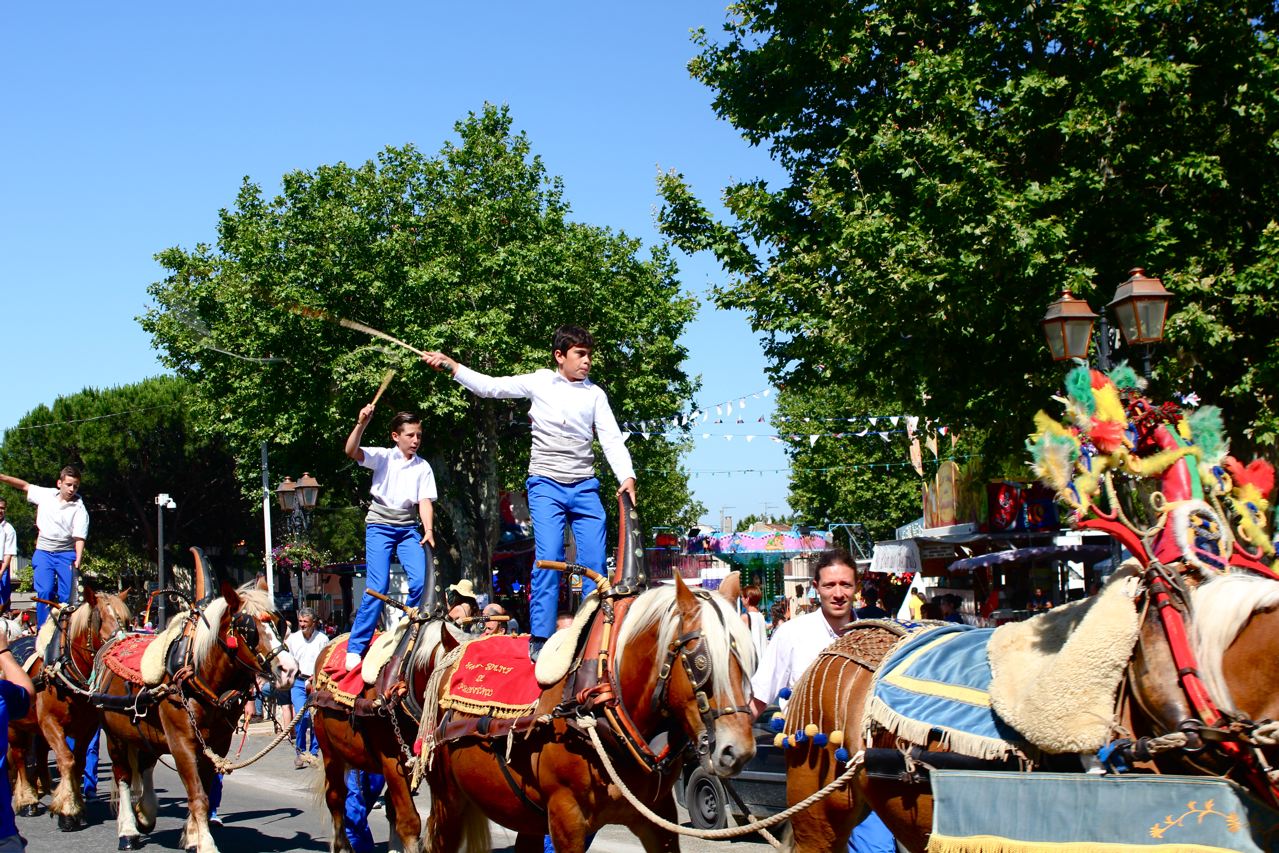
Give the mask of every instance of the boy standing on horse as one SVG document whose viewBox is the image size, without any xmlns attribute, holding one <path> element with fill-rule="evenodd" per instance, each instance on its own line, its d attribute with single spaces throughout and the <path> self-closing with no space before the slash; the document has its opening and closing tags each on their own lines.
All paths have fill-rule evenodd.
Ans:
<svg viewBox="0 0 1279 853">
<path fill-rule="evenodd" d="M 528 504 L 534 527 L 536 560 L 564 560 L 564 530 L 571 524 L 577 549 L 577 562 L 598 572 L 604 572 L 606 526 L 599 481 L 595 476 L 592 440 L 597 437 L 620 485 L 616 494 L 627 493 L 635 500 L 635 471 L 604 391 L 588 379 L 595 340 L 588 331 L 574 326 L 562 326 L 554 332 L 551 350 L 557 369 L 504 377 L 491 377 L 472 370 L 441 352 L 427 352 L 422 358 L 433 367 L 451 372 L 455 380 L 479 397 L 505 399 L 531 399 L 532 448 L 527 479 Z M 544 643 L 555 630 L 559 596 L 560 572 L 536 568 L 532 570 L 530 608 L 530 657 L 535 661 Z M 582 595 L 587 595 L 594 585 L 583 579 Z"/>
<path fill-rule="evenodd" d="M 437 496 L 433 472 L 428 462 L 417 454 L 422 438 L 421 418 L 414 414 L 400 411 L 391 421 L 392 448 L 361 447 L 360 441 L 374 411 L 374 403 L 361 408 L 356 424 L 346 442 L 345 451 L 350 458 L 373 471 L 370 508 L 366 517 L 366 589 L 386 594 L 389 588 L 389 575 L 392 552 L 397 553 L 409 581 L 408 605 L 417 606 L 424 590 L 433 546 L 433 501 Z M 348 640 L 345 664 L 348 671 L 358 666 L 370 643 L 384 603 L 366 591 L 357 610 Z M 422 522 L 423 532 L 419 539 L 414 512 Z"/>
<path fill-rule="evenodd" d="M 79 495 L 80 471 L 71 465 L 61 470 L 54 488 L 36 486 L 18 478 L 0 474 L 0 482 L 26 493 L 28 502 L 37 506 L 36 524 L 39 534 L 32 556 L 33 579 L 36 598 L 64 603 L 70 602 L 74 572 L 80 569 L 89 525 L 89 514 Z M 49 605 L 37 602 L 37 624 L 42 626 L 49 612 Z"/>
</svg>

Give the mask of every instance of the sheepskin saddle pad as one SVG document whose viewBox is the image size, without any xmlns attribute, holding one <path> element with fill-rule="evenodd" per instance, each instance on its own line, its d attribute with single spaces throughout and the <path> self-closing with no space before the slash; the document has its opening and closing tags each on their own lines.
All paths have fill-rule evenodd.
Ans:
<svg viewBox="0 0 1279 853">
<path fill-rule="evenodd" d="M 549 638 L 541 652 L 535 667 L 536 682 L 543 687 L 548 687 L 558 683 L 568 672 L 574 662 L 582 635 L 599 605 L 599 594 L 593 591 L 583 602 L 570 625 L 558 631 Z"/>
<path fill-rule="evenodd" d="M 172 618 L 168 626 L 157 635 L 144 635 L 146 640 L 151 640 L 142 653 L 140 664 L 141 675 L 146 686 L 156 686 L 162 682 L 166 673 L 166 665 L 171 647 L 182 638 L 187 622 L 186 616 L 181 614 Z"/>
<path fill-rule="evenodd" d="M 1139 566 L 1131 560 L 1119 569 L 1098 595 L 1049 610 L 1023 622 L 1006 624 L 995 630 L 988 647 L 992 677 L 989 690 L 991 703 L 997 715 L 1045 753 L 1093 753 L 1108 741 L 1115 724 L 1116 696 L 1139 635 L 1140 621 L 1136 600 L 1140 590 Z"/>
</svg>

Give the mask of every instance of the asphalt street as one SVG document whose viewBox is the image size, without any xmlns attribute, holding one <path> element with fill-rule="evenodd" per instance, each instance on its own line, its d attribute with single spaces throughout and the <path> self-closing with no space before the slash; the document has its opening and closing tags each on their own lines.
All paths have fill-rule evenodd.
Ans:
<svg viewBox="0 0 1279 853">
<path fill-rule="evenodd" d="M 329 815 L 317 791 L 318 771 L 312 769 L 294 770 L 294 752 L 286 742 L 253 765 L 236 771 L 225 777 L 222 809 L 223 826 L 213 826 L 214 839 L 223 853 L 270 853 L 274 851 L 328 851 L 331 827 Z M 18 819 L 18 827 L 32 853 L 116 851 L 117 841 L 114 815 L 109 806 L 110 764 L 104 747 L 99 776 L 99 797 L 88 805 L 88 827 L 71 833 L 61 833 L 47 814 Z M 176 773 L 161 765 L 155 774 L 160 811 L 155 831 L 146 838 L 146 850 L 177 850 L 187 806 L 184 790 Z M 764 853 L 772 849 L 756 835 L 744 841 L 714 842 L 682 837 L 681 850 L 727 853 Z M 591 848 L 592 853 L 641 853 L 642 847 L 627 827 L 611 826 L 600 832 Z M 245 759 L 270 742 L 271 730 L 269 724 L 254 724 L 241 753 Z M 386 850 L 388 824 L 381 809 L 374 811 L 369 823 L 379 851 Z M 515 834 L 495 824 L 491 825 L 494 851 L 511 851 Z M 429 808 L 429 796 L 424 789 L 416 800 L 424 818 Z M 682 810 L 683 825 L 689 825 Z"/>
</svg>

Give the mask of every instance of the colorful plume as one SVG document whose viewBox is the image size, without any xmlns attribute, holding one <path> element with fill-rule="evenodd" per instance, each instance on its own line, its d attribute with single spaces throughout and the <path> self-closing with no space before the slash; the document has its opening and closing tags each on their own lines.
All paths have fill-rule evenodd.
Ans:
<svg viewBox="0 0 1279 853">
<path fill-rule="evenodd" d="M 1217 406 L 1206 405 L 1196 409 L 1187 416 L 1185 420 L 1189 427 L 1192 438 L 1202 451 L 1205 464 L 1218 465 L 1230 450 L 1225 435 L 1225 428 L 1221 411 Z"/>
</svg>

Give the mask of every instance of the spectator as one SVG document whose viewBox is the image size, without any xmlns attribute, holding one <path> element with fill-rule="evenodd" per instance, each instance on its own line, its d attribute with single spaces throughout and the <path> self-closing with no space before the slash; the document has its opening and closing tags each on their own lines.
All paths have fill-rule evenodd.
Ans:
<svg viewBox="0 0 1279 853">
<path fill-rule="evenodd" d="M 744 603 L 746 612 L 742 614 L 742 618 L 751 635 L 756 654 L 756 661 L 762 658 L 767 639 L 764 617 L 758 606 L 762 600 L 762 592 L 759 586 L 751 584 L 742 589 L 742 599 Z"/>
<path fill-rule="evenodd" d="M 862 596 L 866 604 L 855 611 L 856 619 L 885 619 L 890 617 L 888 611 L 879 606 L 880 596 L 877 588 L 872 584 L 866 584 L 863 589 Z"/>
<path fill-rule="evenodd" d="M 943 621 L 961 624 L 964 623 L 960 610 L 962 606 L 962 601 L 958 595 L 949 592 L 934 599 L 939 605 L 941 613 L 941 617 Z"/>
<path fill-rule="evenodd" d="M 505 609 L 497 603 L 490 603 L 483 609 L 483 614 L 486 618 L 483 624 L 482 636 L 490 636 L 506 634 L 508 625 L 506 621 L 493 618 L 491 617 L 507 616 Z"/>
<path fill-rule="evenodd" d="M 778 627 L 787 621 L 787 614 L 789 606 L 788 600 L 784 598 L 779 598 L 770 608 L 771 627 L 770 631 L 775 633 Z"/>
<path fill-rule="evenodd" d="M 917 588 L 912 588 L 910 593 L 909 608 L 911 621 L 918 621 L 924 618 L 923 613 L 923 608 L 927 602 L 921 590 Z"/>
</svg>

